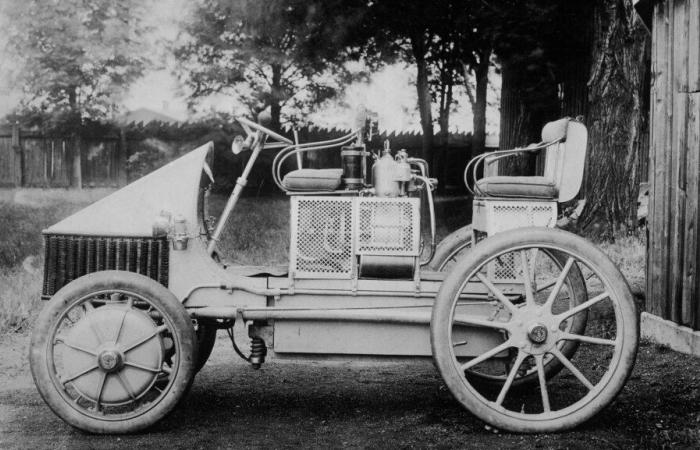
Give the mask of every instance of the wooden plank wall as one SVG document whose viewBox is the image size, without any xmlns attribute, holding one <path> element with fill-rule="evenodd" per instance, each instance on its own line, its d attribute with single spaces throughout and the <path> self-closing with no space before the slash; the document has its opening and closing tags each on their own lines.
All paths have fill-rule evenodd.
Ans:
<svg viewBox="0 0 700 450">
<path fill-rule="evenodd" d="M 0 136 L 0 187 L 10 187 L 16 185 L 16 171 L 15 152 L 12 145 L 12 136 Z"/>
<path fill-rule="evenodd" d="M 698 199 L 700 192 L 700 2 L 696 0 L 667 0 L 656 3 L 652 28 L 651 126 L 649 167 L 650 187 L 649 222 L 647 257 L 647 312 L 700 331 L 700 278 L 697 273 L 700 263 L 700 236 L 697 229 L 700 222 L 700 211 Z"/>
<path fill-rule="evenodd" d="M 0 135 L 0 187 L 37 187 L 41 188 L 94 187 L 118 187 L 126 185 L 126 140 L 117 138 L 103 138 L 98 140 L 82 141 L 70 138 L 22 134 L 16 127 L 12 134 Z"/>
</svg>

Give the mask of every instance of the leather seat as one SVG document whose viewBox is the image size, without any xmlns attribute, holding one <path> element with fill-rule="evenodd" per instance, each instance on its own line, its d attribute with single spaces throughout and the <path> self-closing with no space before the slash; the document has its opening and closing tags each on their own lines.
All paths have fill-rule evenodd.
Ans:
<svg viewBox="0 0 700 450">
<path fill-rule="evenodd" d="M 312 191 L 334 191 L 341 185 L 342 169 L 311 169 L 305 168 L 292 171 L 285 175 L 282 181 L 282 184 L 286 190 L 295 192 Z"/>
<path fill-rule="evenodd" d="M 556 199 L 558 196 L 558 191 L 552 179 L 540 176 L 494 176 L 484 178 L 477 181 L 477 187 L 485 195 L 495 197 L 518 198 Z"/>
</svg>

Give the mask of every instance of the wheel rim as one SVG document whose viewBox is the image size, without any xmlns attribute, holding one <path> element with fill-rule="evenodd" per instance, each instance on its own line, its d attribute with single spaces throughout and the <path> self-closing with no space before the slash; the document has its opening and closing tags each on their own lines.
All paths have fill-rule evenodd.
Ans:
<svg viewBox="0 0 700 450">
<path fill-rule="evenodd" d="M 167 314 L 154 303 L 142 296 L 126 290 L 110 289 L 89 294 L 74 301 L 65 309 L 51 329 L 47 343 L 46 361 L 50 377 L 57 391 L 69 406 L 80 414 L 100 420 L 121 421 L 140 416 L 155 407 L 170 391 L 177 374 L 179 357 L 182 347 L 174 324 Z"/>
<path fill-rule="evenodd" d="M 579 409 L 594 406 L 596 398 L 605 390 L 622 359 L 626 324 L 611 282 L 584 257 L 557 246 L 531 245 L 513 247 L 490 258 L 469 273 L 457 293 L 462 292 L 469 281 L 481 283 L 502 305 L 507 312 L 492 322 L 460 316 L 456 312 L 459 301 L 459 293 L 453 299 L 447 329 L 449 340 L 452 344 L 449 349 L 450 361 L 459 376 L 460 384 L 484 407 L 508 418 L 529 421 L 548 421 L 564 417 Z M 538 303 L 531 283 L 524 283 L 526 298 L 524 305 L 515 305 L 490 277 L 487 265 L 509 253 L 521 256 L 535 248 L 559 252 L 566 255 L 566 262 L 557 275 L 552 291 L 559 292 L 565 283 L 568 272 L 573 266 L 583 266 L 590 279 L 594 277 L 600 282 L 596 288 L 594 282 L 587 283 L 600 291 L 583 303 L 567 310 L 554 312 L 549 301 L 557 296 L 550 293 L 544 303 Z M 466 360 L 456 357 L 453 330 L 465 325 L 497 328 L 505 334 L 505 341 L 475 358 Z M 507 377 L 499 389 L 484 389 L 470 382 L 465 373 L 475 370 L 507 351 L 514 350 L 515 354 Z M 560 351 L 560 341 L 575 341 L 582 345 L 602 348 L 594 370 L 584 370 Z M 538 377 L 539 393 L 531 392 L 521 395 L 511 389 L 521 366 L 530 360 Z M 572 334 L 560 325 L 578 314 L 590 314 L 595 309 L 596 314 L 607 312 L 600 324 L 592 323 L 584 329 L 583 334 Z M 569 376 L 548 380 L 544 370 L 547 354 L 561 363 Z M 590 360 L 590 348 L 579 363 Z M 614 319 L 614 331 L 610 326 L 610 313 Z M 553 395 L 553 389 L 564 390 Z M 527 262 L 521 265 L 528 268 Z"/>
<path fill-rule="evenodd" d="M 458 262 L 464 251 L 472 248 L 472 240 L 470 239 L 462 242 L 449 252 L 442 261 L 438 263 L 436 270 L 443 271 L 452 267 Z M 470 375 L 478 381 L 481 379 L 487 382 L 504 383 L 508 374 L 498 375 L 479 373 L 470 370 Z M 570 293 L 571 300 L 571 304 L 583 303 L 585 296 L 578 296 L 572 295 L 579 290 L 572 288 L 573 280 L 567 279 L 566 284 Z M 517 375 L 515 382 L 517 386 L 522 382 L 528 382 L 536 369 L 534 365 L 531 369 Z M 548 372 L 556 372 L 557 368 L 552 367 L 550 364 L 558 365 L 557 361 L 549 355 L 544 359 L 543 363 Z M 578 317 L 576 327 L 572 320 L 568 325 L 569 329 L 585 326 L 586 317 Z M 563 342 L 559 349 L 566 355 L 575 351 L 575 346 L 567 345 L 566 348 Z M 548 255 L 555 261 L 558 259 Z M 535 276 L 531 272 L 530 276 Z M 539 290 L 543 290 L 542 285 Z"/>
</svg>

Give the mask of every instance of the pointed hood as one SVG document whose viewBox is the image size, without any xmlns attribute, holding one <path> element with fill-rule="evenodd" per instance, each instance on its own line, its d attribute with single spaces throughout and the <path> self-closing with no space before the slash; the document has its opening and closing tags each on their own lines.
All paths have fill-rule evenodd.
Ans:
<svg viewBox="0 0 700 450">
<path fill-rule="evenodd" d="M 213 143 L 209 142 L 174 161 L 151 173 L 44 230 L 45 234 L 58 234 L 139 237 L 147 237 L 152 235 L 152 226 L 157 216 L 163 211 L 171 213 L 173 217 L 177 215 L 183 215 L 191 228 L 197 225 L 197 200 L 199 183 L 206 157 L 213 148 Z"/>
</svg>

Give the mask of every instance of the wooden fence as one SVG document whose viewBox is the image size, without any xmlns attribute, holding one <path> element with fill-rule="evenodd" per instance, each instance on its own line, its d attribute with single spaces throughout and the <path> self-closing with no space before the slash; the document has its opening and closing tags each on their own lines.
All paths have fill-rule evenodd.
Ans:
<svg viewBox="0 0 700 450">
<path fill-rule="evenodd" d="M 669 0 L 654 3 L 652 31 L 652 77 L 651 104 L 649 234 L 647 256 L 647 312 L 700 331 L 700 235 L 698 229 L 700 221 L 700 3 L 696 0 Z"/>
<path fill-rule="evenodd" d="M 91 187 L 118 187 L 126 184 L 126 144 L 124 139 L 106 137 L 98 139 L 84 139 L 23 133 L 16 124 L 10 133 L 0 133 L 0 187 L 72 187 L 76 188 Z"/>
</svg>

